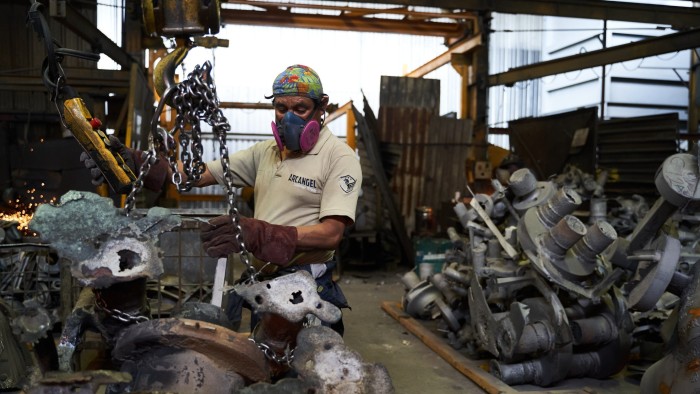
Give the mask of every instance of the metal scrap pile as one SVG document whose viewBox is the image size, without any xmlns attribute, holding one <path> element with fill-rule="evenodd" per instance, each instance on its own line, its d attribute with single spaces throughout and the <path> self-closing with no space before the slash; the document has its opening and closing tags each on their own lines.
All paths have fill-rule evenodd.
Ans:
<svg viewBox="0 0 700 394">
<path fill-rule="evenodd" d="M 14 315 L 0 304 L 0 338 L 8 339 L 0 349 L 0 354 L 12 356 L 12 373 L 0 382 L 1 388 L 22 389 L 31 393 L 94 392 L 106 384 L 109 392 L 158 391 L 191 393 L 200 392 L 280 393 L 297 392 L 335 393 L 393 393 L 393 385 L 384 366 L 364 362 L 359 354 L 348 348 L 338 334 L 319 323 L 337 321 L 341 315 L 340 309 L 318 297 L 315 282 L 309 273 L 302 271 L 261 282 L 252 281 L 239 284 L 230 289 L 239 293 L 263 318 L 251 335 L 235 332 L 220 308 L 210 303 L 189 301 L 167 318 L 158 318 L 150 314 L 146 282 L 164 272 L 157 236 L 180 225 L 180 217 L 163 208 L 151 208 L 146 215 L 124 216 L 121 209 L 113 208 L 111 200 L 91 193 L 72 191 L 63 196 L 59 204 L 42 206 L 36 213 L 31 225 L 70 265 L 72 275 L 84 287 L 71 313 L 66 317 L 58 345 L 49 349 L 38 349 L 39 335 L 29 335 L 29 328 L 37 327 L 35 315 Z M 98 334 L 107 358 L 93 360 L 100 371 L 77 368 L 85 333 L 90 331 Z M 8 334 L 20 322 L 25 330 L 14 335 Z M 42 339 L 50 328 L 44 323 L 41 334 Z"/>
<path fill-rule="evenodd" d="M 672 388 L 674 392 L 689 392 L 699 379 L 700 345 L 697 314 L 699 275 L 693 275 L 697 258 L 698 218 L 695 214 L 700 196 L 696 190 L 699 172 L 697 159 L 693 155 L 680 153 L 669 157 L 657 172 L 655 182 L 660 196 L 650 209 L 638 198 L 614 200 L 619 207 L 611 209 L 618 217 L 608 216 L 600 183 L 573 172 L 554 181 L 538 182 L 527 168 L 512 173 L 507 190 L 494 181 L 495 192 L 490 195 L 476 194 L 469 204 L 458 203 L 454 209 L 464 229 L 463 235 L 453 228 L 447 230 L 454 247 L 447 254 L 442 271 L 422 280 L 412 271 L 402 277 L 407 290 L 403 300 L 404 311 L 418 318 L 440 318 L 449 344 L 473 357 L 490 359 L 490 372 L 509 385 L 530 384 L 549 386 L 568 378 L 582 377 L 607 378 L 621 371 L 632 358 L 651 363 L 663 356 L 662 349 L 674 340 L 676 344 L 663 359 L 646 370 L 641 383 L 642 389 Z M 589 217 L 585 224 L 579 217 Z"/>
</svg>

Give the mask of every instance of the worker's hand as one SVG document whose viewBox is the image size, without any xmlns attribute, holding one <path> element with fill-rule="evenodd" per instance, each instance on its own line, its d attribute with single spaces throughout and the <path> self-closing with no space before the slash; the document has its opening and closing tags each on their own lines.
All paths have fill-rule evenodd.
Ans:
<svg viewBox="0 0 700 394">
<path fill-rule="evenodd" d="M 118 154 L 122 157 L 133 173 L 138 175 L 135 159 L 135 152 L 131 149 L 122 144 L 116 136 L 110 134 L 109 139 L 110 145 L 108 148 L 114 153 Z M 80 160 L 90 171 L 92 179 L 91 181 L 93 185 L 98 186 L 105 183 L 104 176 L 93 159 L 89 156 L 87 152 L 83 151 L 80 156 Z"/>
<path fill-rule="evenodd" d="M 252 254 L 260 260 L 282 266 L 288 264 L 295 252 L 298 234 L 296 227 L 290 226 L 275 225 L 256 219 L 241 217 L 240 224 L 245 247 Z M 236 236 L 238 231 L 234 226 L 230 215 L 223 215 L 212 219 L 208 223 L 204 223 L 201 229 L 201 238 L 204 250 L 210 257 L 223 257 L 231 253 L 240 253 L 240 246 Z"/>
<path fill-rule="evenodd" d="M 109 135 L 110 144 L 109 149 L 113 152 L 121 155 L 125 162 L 136 176 L 139 176 L 141 166 L 147 157 L 146 152 L 132 149 L 121 143 L 117 137 Z M 167 159 L 161 158 L 152 164 L 148 173 L 143 180 L 143 184 L 146 189 L 157 192 L 162 190 L 166 179 L 169 173 L 169 165 Z M 94 161 L 90 157 L 87 153 L 83 151 L 80 156 L 80 160 L 90 171 L 92 179 L 91 181 L 93 185 L 98 186 L 105 182 L 104 177 Z"/>
</svg>

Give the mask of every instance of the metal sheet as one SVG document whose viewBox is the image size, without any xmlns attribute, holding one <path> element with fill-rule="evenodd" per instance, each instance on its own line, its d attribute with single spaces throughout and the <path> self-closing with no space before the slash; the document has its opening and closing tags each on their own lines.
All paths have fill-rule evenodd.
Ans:
<svg viewBox="0 0 700 394">
<path fill-rule="evenodd" d="M 679 119 L 677 113 L 601 121 L 597 127 L 598 167 L 610 170 L 614 179 L 608 181 L 605 187 L 607 195 L 620 195 L 639 194 L 651 196 L 657 192 L 654 182 L 656 172 L 666 158 L 678 151 L 677 143 Z"/>
<path fill-rule="evenodd" d="M 597 108 L 586 108 L 580 110 L 544 117 L 518 120 L 510 122 L 511 140 L 515 152 L 533 172 L 538 180 L 544 180 L 553 175 L 561 173 L 566 164 L 574 164 L 584 172 L 595 173 L 595 131 L 597 120 Z M 578 131 L 587 129 L 588 133 L 584 144 L 577 149 L 574 138 Z"/>
</svg>

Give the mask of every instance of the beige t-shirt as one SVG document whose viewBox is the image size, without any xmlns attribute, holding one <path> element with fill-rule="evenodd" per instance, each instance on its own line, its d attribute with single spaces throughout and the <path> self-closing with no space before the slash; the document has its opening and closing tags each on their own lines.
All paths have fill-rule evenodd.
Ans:
<svg viewBox="0 0 700 394">
<path fill-rule="evenodd" d="M 344 216 L 354 221 L 358 195 L 361 187 L 362 177 L 360 164 L 353 150 L 324 127 L 320 133 L 318 141 L 311 151 L 306 154 L 281 160 L 279 150 L 274 140 L 260 142 L 247 149 L 230 155 L 230 171 L 233 176 L 233 182 L 236 187 L 254 186 L 255 218 L 279 225 L 302 226 L 318 224 L 322 218 L 329 216 Z M 333 257 L 334 250 L 315 250 L 296 254 L 289 265 L 327 262 Z M 217 160 L 207 164 L 208 168 L 219 184 L 224 184 L 221 162 Z"/>
</svg>

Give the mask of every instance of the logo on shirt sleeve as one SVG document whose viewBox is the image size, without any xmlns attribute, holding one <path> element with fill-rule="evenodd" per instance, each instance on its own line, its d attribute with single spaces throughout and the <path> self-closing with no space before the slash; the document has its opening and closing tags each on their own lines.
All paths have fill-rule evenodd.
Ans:
<svg viewBox="0 0 700 394">
<path fill-rule="evenodd" d="M 356 181 L 351 175 L 340 176 L 339 184 L 341 188 L 345 193 L 349 193 L 353 190 L 356 183 Z"/>
</svg>

